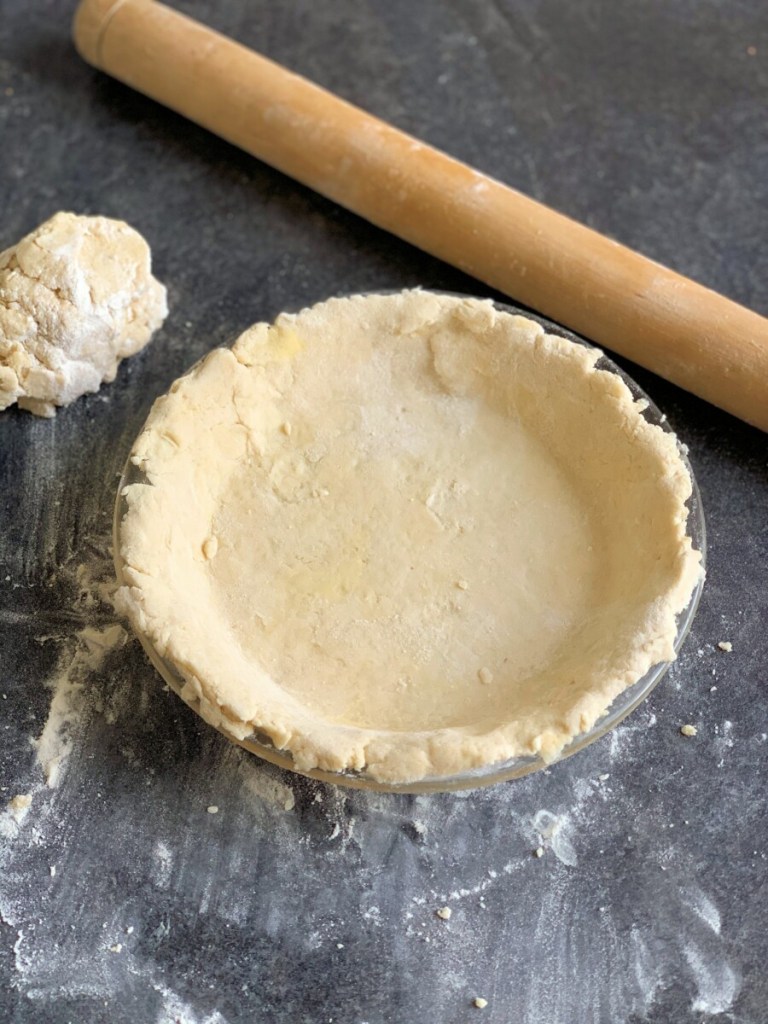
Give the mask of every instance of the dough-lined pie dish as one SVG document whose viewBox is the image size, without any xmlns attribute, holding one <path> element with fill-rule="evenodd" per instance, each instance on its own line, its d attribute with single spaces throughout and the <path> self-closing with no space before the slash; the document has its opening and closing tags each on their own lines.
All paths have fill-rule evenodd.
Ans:
<svg viewBox="0 0 768 1024">
<path fill-rule="evenodd" d="M 617 722 L 643 698 L 675 655 L 694 612 L 703 577 L 703 523 L 690 468 L 675 438 L 643 396 L 597 349 L 546 332 L 541 325 L 485 300 L 416 291 L 335 299 L 247 330 L 229 350 L 214 350 L 156 402 L 134 448 L 117 498 L 115 550 L 119 581 L 118 602 L 167 680 L 212 725 L 280 764 L 336 781 L 390 788 L 453 788 L 521 774 L 575 750 Z"/>
</svg>

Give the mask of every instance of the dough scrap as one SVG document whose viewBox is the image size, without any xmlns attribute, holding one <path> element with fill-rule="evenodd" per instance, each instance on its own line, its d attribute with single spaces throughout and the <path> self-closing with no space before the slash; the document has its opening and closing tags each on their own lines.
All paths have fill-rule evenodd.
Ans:
<svg viewBox="0 0 768 1024">
<path fill-rule="evenodd" d="M 0 255 L 0 412 L 15 403 L 39 416 L 53 417 L 56 407 L 64 405 L 114 379 L 121 360 L 143 349 L 167 315 L 166 290 L 152 275 L 150 247 L 139 233 L 122 221 L 59 212 Z"/>
<path fill-rule="evenodd" d="M 119 530 L 119 604 L 134 626 L 185 679 L 181 694 L 204 718 L 237 740 L 257 733 L 290 753 L 298 770 L 363 771 L 377 781 L 396 783 L 450 776 L 532 753 L 549 760 L 604 714 L 613 699 L 655 664 L 675 657 L 676 615 L 685 608 L 701 573 L 701 560 L 685 531 L 691 480 L 672 435 L 647 422 L 622 379 L 598 366 L 600 352 L 545 333 L 535 322 L 497 310 L 491 302 L 416 291 L 332 300 L 246 331 L 230 350 L 214 350 L 156 402 L 131 456 L 141 478 L 123 489 L 127 509 Z"/>
</svg>

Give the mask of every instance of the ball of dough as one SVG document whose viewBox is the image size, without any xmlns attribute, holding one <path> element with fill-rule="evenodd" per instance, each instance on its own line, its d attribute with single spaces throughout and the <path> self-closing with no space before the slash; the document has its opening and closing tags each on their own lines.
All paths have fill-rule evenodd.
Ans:
<svg viewBox="0 0 768 1024">
<path fill-rule="evenodd" d="M 0 411 L 15 403 L 40 416 L 54 416 L 56 406 L 64 405 L 114 379 L 121 360 L 143 349 L 167 315 L 166 288 L 151 275 L 151 251 L 143 237 L 126 223 L 100 216 L 88 217 L 61 211 L 0 255 Z"/>
</svg>

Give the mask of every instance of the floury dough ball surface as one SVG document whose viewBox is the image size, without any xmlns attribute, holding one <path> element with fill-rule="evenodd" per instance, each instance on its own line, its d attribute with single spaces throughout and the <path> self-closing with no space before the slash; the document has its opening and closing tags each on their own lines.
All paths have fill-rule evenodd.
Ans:
<svg viewBox="0 0 768 1024">
<path fill-rule="evenodd" d="M 143 237 L 126 223 L 100 216 L 81 216 L 61 211 L 0 255 L 0 411 L 14 404 L 41 416 L 54 416 L 56 406 L 63 406 L 113 380 L 121 360 L 143 349 L 167 316 L 166 288 L 151 275 L 151 251 Z"/>
</svg>

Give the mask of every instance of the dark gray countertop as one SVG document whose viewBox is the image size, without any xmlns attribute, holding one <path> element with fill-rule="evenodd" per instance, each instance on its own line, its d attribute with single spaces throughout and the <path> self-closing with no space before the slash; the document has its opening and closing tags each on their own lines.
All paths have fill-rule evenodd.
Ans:
<svg viewBox="0 0 768 1024">
<path fill-rule="evenodd" d="M 115 622 L 98 583 L 110 575 L 109 538 L 117 474 L 154 397 L 210 347 L 231 342 L 249 323 L 339 293 L 414 285 L 489 294 L 483 286 L 379 231 L 79 62 L 69 42 L 70 0 L 0 0 L 0 248 L 61 208 L 125 217 L 152 243 L 157 274 L 169 287 L 171 316 L 151 347 L 122 367 L 116 383 L 44 422 L 13 410 L 0 415 L 0 779 L 3 801 L 31 794 L 27 816 L 0 815 L 0 1019 L 11 1023 L 401 1024 L 482 1020 L 494 1024 L 683 1024 L 700 1020 L 757 1024 L 768 1020 L 765 785 L 768 661 L 768 471 L 764 436 L 647 373 L 631 369 L 691 449 L 709 526 L 709 578 L 698 618 L 679 661 L 647 702 L 613 734 L 543 774 L 470 794 L 388 797 L 335 789 L 278 771 L 231 746 L 165 690 L 135 641 L 114 648 L 99 665 L 92 638 Z M 550 0 L 342 0 L 332 3 L 190 0 L 176 5 L 427 140 L 765 314 L 768 273 L 768 8 L 762 0 L 592 0 L 571 4 Z M 62 755 L 56 787 L 47 786 L 31 740 L 44 735 L 44 756 Z M 695 740 L 679 736 L 683 721 L 699 726 Z M 443 904 L 454 911 L 448 923 L 434 917 Z M 544 857 L 531 856 L 544 832 Z"/>
</svg>

